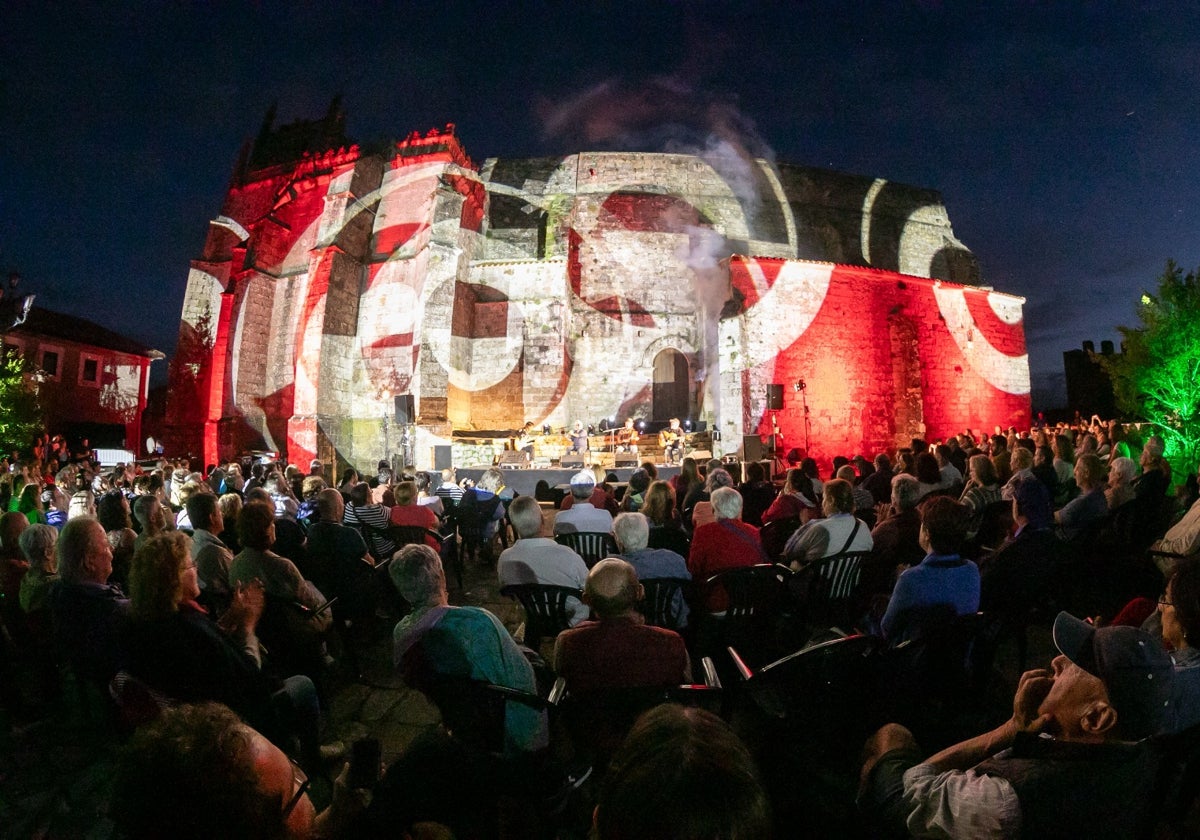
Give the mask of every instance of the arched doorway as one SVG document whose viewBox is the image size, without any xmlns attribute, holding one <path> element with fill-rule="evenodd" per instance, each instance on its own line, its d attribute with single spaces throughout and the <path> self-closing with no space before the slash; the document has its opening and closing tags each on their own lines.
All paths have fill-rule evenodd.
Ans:
<svg viewBox="0 0 1200 840">
<path fill-rule="evenodd" d="M 653 421 L 664 422 L 674 417 L 683 419 L 689 415 L 689 367 L 686 357 L 675 349 L 665 349 L 657 354 L 654 360 L 653 383 Z"/>
</svg>

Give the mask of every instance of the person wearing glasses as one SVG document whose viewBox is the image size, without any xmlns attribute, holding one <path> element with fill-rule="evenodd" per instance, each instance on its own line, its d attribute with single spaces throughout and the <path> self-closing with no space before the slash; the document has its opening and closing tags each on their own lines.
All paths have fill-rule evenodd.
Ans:
<svg viewBox="0 0 1200 840">
<path fill-rule="evenodd" d="M 139 730 L 122 750 L 116 767 L 110 813 L 124 837 L 138 840 L 168 836 L 180 840 L 220 837 L 311 838 L 343 836 L 350 821 L 365 808 L 366 792 L 348 788 L 349 764 L 335 781 L 331 806 L 318 814 L 309 796 L 309 778 L 303 769 L 226 707 L 216 703 L 177 706 L 164 712 L 160 718 Z"/>
<path fill-rule="evenodd" d="M 1200 644 L 1200 558 L 1189 558 L 1178 565 L 1158 603 L 1158 611 L 1161 622 L 1163 640 L 1170 648 L 1170 655 L 1175 667 L 1173 706 L 1176 714 L 1174 731 L 1181 731 L 1200 724 L 1200 650 L 1195 645 Z"/>
</svg>

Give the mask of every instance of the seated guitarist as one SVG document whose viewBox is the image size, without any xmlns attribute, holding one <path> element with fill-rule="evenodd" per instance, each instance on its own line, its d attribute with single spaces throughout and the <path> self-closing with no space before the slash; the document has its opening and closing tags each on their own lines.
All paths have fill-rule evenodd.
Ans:
<svg viewBox="0 0 1200 840">
<path fill-rule="evenodd" d="M 635 454 L 638 452 L 637 444 L 639 439 L 639 434 L 635 428 L 633 418 L 628 418 L 625 422 L 623 427 L 616 432 L 617 452 L 623 452 L 627 451 Z"/>
<path fill-rule="evenodd" d="M 667 464 L 676 464 L 681 461 L 683 452 L 684 434 L 678 418 L 670 418 L 669 427 L 660 432 L 660 444 L 663 448 Z"/>
</svg>

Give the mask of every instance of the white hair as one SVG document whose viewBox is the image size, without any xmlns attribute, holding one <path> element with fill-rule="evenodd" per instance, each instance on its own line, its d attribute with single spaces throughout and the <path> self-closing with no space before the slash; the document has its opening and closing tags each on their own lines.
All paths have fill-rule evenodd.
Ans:
<svg viewBox="0 0 1200 840">
<path fill-rule="evenodd" d="M 729 487 L 720 487 L 712 492 L 710 500 L 717 520 L 728 519 L 736 519 L 740 516 L 743 506 L 743 499 L 739 492 Z"/>
<path fill-rule="evenodd" d="M 628 553 L 644 549 L 648 546 L 649 532 L 649 521 L 643 514 L 636 512 L 626 512 L 618 515 L 613 524 L 613 530 L 615 538 L 623 553 Z"/>
</svg>

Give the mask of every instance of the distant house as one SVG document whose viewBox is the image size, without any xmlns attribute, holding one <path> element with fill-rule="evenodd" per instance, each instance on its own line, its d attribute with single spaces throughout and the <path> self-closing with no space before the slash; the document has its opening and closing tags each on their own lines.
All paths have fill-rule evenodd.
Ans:
<svg viewBox="0 0 1200 840">
<path fill-rule="evenodd" d="M 66 435 L 73 443 L 87 437 L 92 447 L 123 447 L 138 453 L 142 448 L 142 415 L 146 406 L 150 364 L 165 354 L 83 318 L 33 307 L 24 322 L 5 333 L 3 337 L 5 351 L 15 351 L 25 359 L 27 367 L 37 380 L 39 402 L 45 414 L 47 430 Z"/>
</svg>

